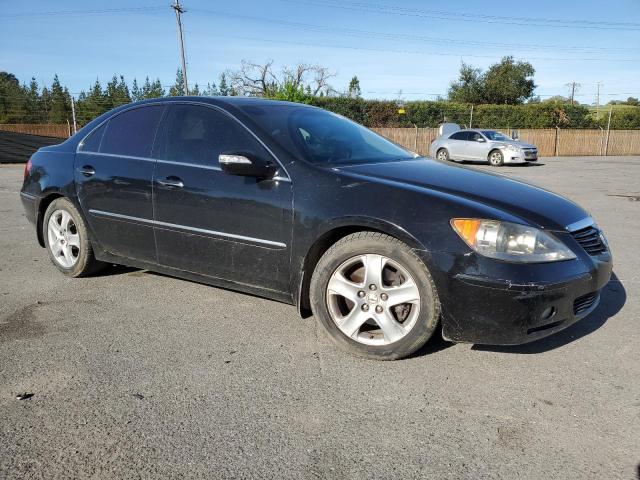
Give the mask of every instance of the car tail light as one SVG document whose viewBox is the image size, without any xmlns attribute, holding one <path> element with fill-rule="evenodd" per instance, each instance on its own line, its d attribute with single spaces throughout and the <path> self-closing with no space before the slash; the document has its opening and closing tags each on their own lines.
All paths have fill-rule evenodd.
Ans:
<svg viewBox="0 0 640 480">
<path fill-rule="evenodd" d="M 26 179 L 30 172 L 32 167 L 32 164 L 31 159 L 29 159 L 25 166 L 24 173 L 24 179 Z"/>
</svg>

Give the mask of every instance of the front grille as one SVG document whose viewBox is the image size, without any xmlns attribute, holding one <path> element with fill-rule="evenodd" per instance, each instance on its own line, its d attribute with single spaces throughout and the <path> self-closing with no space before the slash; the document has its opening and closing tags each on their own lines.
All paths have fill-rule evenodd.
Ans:
<svg viewBox="0 0 640 480">
<path fill-rule="evenodd" d="M 524 148 L 524 150 L 525 156 L 530 157 L 536 157 L 537 155 L 537 149 L 533 148 Z"/>
<path fill-rule="evenodd" d="M 590 309 L 598 300 L 598 292 L 593 292 L 582 296 L 575 299 L 573 307 L 574 315 L 579 315 Z"/>
<path fill-rule="evenodd" d="M 585 228 L 571 233 L 575 240 L 583 247 L 585 251 L 591 255 L 598 255 L 598 254 L 606 251 L 606 247 L 601 238 L 599 230 L 592 226 Z"/>
</svg>

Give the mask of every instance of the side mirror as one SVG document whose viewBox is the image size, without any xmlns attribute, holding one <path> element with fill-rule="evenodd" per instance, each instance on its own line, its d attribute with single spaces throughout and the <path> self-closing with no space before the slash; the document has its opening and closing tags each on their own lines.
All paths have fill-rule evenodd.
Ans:
<svg viewBox="0 0 640 480">
<path fill-rule="evenodd" d="M 485 141 L 485 139 L 481 137 L 477 137 L 476 140 L 476 142 L 480 143 L 484 143 Z"/>
<path fill-rule="evenodd" d="M 263 179 L 272 177 L 275 173 L 276 169 L 273 163 L 264 161 L 249 153 L 229 153 L 225 154 L 220 154 L 218 158 L 219 164 L 223 172 L 231 175 L 248 176 Z"/>
</svg>

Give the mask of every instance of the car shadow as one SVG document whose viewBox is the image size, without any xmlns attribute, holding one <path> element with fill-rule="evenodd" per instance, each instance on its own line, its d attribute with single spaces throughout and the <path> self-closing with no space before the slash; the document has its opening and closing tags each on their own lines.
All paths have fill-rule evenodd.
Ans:
<svg viewBox="0 0 640 480">
<path fill-rule="evenodd" d="M 97 277 L 110 276 L 122 275 L 127 274 L 132 274 L 135 272 L 140 272 L 142 275 L 145 271 L 137 268 L 121 265 L 114 264 L 110 264 L 101 270 L 92 275 Z"/>
<path fill-rule="evenodd" d="M 617 314 L 623 307 L 627 299 L 626 291 L 622 283 L 614 273 L 609 283 L 602 289 L 600 304 L 591 314 L 567 328 L 549 336 L 526 344 L 510 346 L 472 345 L 473 350 L 487 351 L 518 354 L 534 354 L 546 352 L 563 346 L 592 333 L 604 325 L 609 318 Z"/>
</svg>

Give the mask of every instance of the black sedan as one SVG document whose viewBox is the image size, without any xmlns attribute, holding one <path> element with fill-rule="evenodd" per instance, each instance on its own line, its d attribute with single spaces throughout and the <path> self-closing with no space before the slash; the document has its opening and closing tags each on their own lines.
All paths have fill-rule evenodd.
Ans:
<svg viewBox="0 0 640 480">
<path fill-rule="evenodd" d="M 40 149 L 27 164 L 21 196 L 28 218 L 34 223 L 39 244 L 46 248 L 55 266 L 67 276 L 79 277 L 94 273 L 107 264 L 124 264 L 296 304 L 304 317 L 313 313 L 336 342 L 356 354 L 378 359 L 397 359 L 415 352 L 440 328 L 445 339 L 457 342 L 516 344 L 538 339 L 568 326 L 597 308 L 600 291 L 610 278 L 612 261 L 605 237 L 582 207 L 553 193 L 511 179 L 421 157 L 340 116 L 310 106 L 246 98 L 175 97 L 128 104 L 100 116 L 62 144 Z"/>
</svg>

